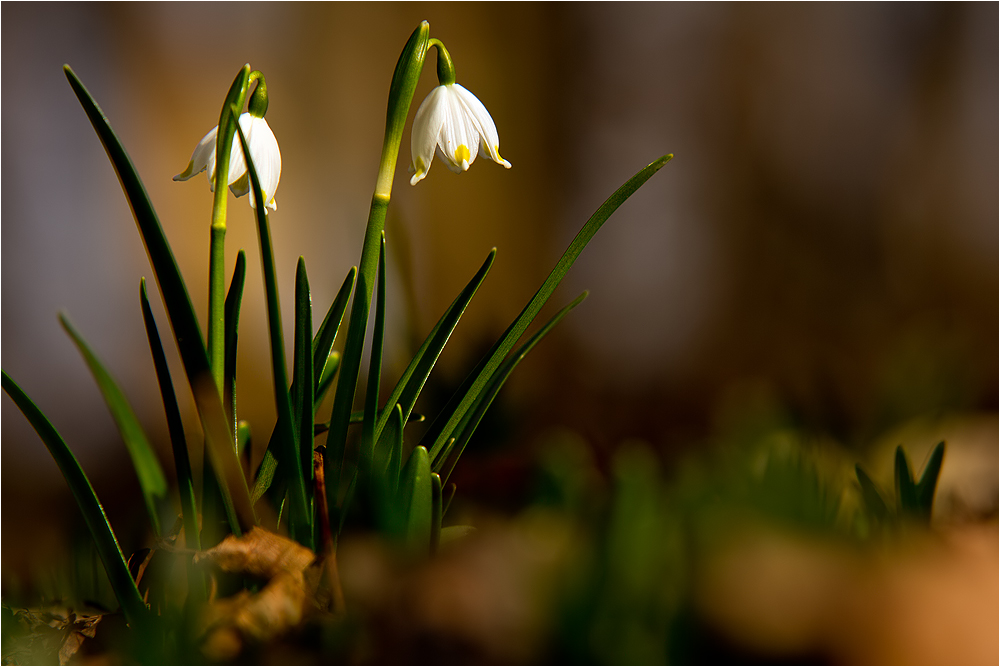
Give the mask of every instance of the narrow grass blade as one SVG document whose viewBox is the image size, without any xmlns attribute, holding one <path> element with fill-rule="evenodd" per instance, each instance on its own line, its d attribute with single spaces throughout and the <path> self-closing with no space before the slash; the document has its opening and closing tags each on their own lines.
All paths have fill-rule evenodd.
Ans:
<svg viewBox="0 0 1000 667">
<path fill-rule="evenodd" d="M 341 357 L 340 353 L 335 350 L 331 350 L 323 367 L 322 372 L 317 381 L 314 406 L 317 411 L 320 405 L 324 399 L 335 377 L 340 365 Z"/>
<path fill-rule="evenodd" d="M 224 304 L 225 316 L 224 340 L 225 350 L 224 375 L 225 405 L 229 419 L 233 424 L 235 429 L 238 424 L 236 409 L 236 372 L 239 319 L 246 274 L 246 258 L 245 251 L 241 249 L 237 255 L 232 281 Z"/>
<path fill-rule="evenodd" d="M 432 471 L 431 476 L 432 503 L 431 504 L 431 523 L 430 550 L 431 554 L 436 553 L 440 544 L 441 526 L 443 513 L 442 508 L 442 481 L 440 476 L 436 473 Z"/>
<path fill-rule="evenodd" d="M 169 245 L 143 185 L 129 157 L 99 106 L 72 70 L 65 65 L 64 72 L 100 139 L 118 176 L 149 256 L 205 433 L 207 448 L 212 467 L 219 479 L 227 515 L 235 534 L 256 524 L 245 479 L 240 472 L 234 449 L 232 431 L 227 425 L 222 399 L 214 385 L 202 336 L 187 290 Z"/>
<path fill-rule="evenodd" d="M 167 496 L 167 482 L 159 462 L 139 421 L 121 389 L 91 349 L 72 325 L 65 313 L 60 313 L 59 318 L 63 327 L 75 343 L 95 379 L 123 439 L 137 474 L 145 503 L 155 535 L 159 538 L 161 533 L 158 514 L 157 503 Z"/>
<path fill-rule="evenodd" d="M 165 412 L 175 465 L 187 548 L 196 550 L 200 550 L 197 509 L 192 470 L 180 412 L 169 370 L 156 323 L 147 296 L 144 277 L 140 282 L 140 301 L 149 345 L 154 364 Z"/>
<path fill-rule="evenodd" d="M 244 469 L 245 475 L 249 476 L 250 464 L 253 457 L 253 447 L 252 430 L 249 422 L 240 419 L 237 424 L 236 435 L 236 441 L 237 451 L 241 464 Z"/>
<path fill-rule="evenodd" d="M 356 466 L 351 462 L 345 460 L 345 469 L 341 472 L 354 475 L 360 467 L 366 485 L 371 479 L 372 461 L 375 447 L 376 431 L 376 424 L 378 417 L 378 400 L 383 353 L 385 316 L 385 292 L 386 252 L 384 232 L 381 237 L 376 288 L 376 312 L 370 358 L 361 440 Z"/>
<path fill-rule="evenodd" d="M 435 462 L 434 468 L 435 472 L 443 472 L 443 480 L 447 482 L 453 469 L 469 440 L 498 393 L 515 368 L 533 348 L 540 341 L 573 309 L 581 303 L 589 295 L 586 291 L 559 311 L 525 343 L 504 362 L 490 380 L 483 391 L 477 397 L 472 407 L 455 429 L 448 451 L 442 448 L 437 457 L 431 456 Z"/>
<path fill-rule="evenodd" d="M 279 421 L 284 425 L 284 433 L 279 435 L 282 446 L 282 458 L 290 462 L 299 462 L 299 440 L 292 409 L 284 357 L 284 347 L 276 276 L 269 224 L 264 199 L 251 153 L 242 128 L 236 120 L 238 110 L 230 108 L 247 165 L 249 178 L 256 204 L 254 211 L 257 222 L 266 295 L 271 349 L 272 370 Z M 311 513 L 308 508 L 302 466 L 296 464 L 283 467 L 288 484 L 288 491 L 291 508 L 290 524 L 295 538 L 307 547 L 312 545 Z"/>
<path fill-rule="evenodd" d="M 380 450 L 387 450 L 387 463 L 384 474 L 393 500 L 398 496 L 402 470 L 403 428 L 400 406 L 397 404 L 390 416 L 385 428 L 380 436 L 378 445 Z"/>
<path fill-rule="evenodd" d="M 255 505 L 272 487 L 277 470 L 278 464 L 278 459 L 272 454 L 272 449 L 268 447 L 260 464 L 255 475 L 251 498 L 252 501 Z"/>
<path fill-rule="evenodd" d="M 2 387 L 24 415 L 42 440 L 57 464 L 72 493 L 95 543 L 109 580 L 127 621 L 135 629 L 146 629 L 149 613 L 128 570 L 126 562 L 111 526 L 89 480 L 69 447 L 51 423 L 13 379 L 4 371 L 2 375 Z"/>
<path fill-rule="evenodd" d="M 397 404 L 389 411 L 389 418 L 384 429 L 380 435 L 373 452 L 371 468 L 371 474 L 373 478 L 382 478 L 388 481 L 386 489 L 390 494 L 394 495 L 398 486 L 403 435 L 403 427 L 401 406 Z"/>
<path fill-rule="evenodd" d="M 453 482 L 451 483 L 447 483 L 444 489 L 443 497 L 442 519 L 446 515 L 455 496 L 457 489 L 457 485 Z"/>
<path fill-rule="evenodd" d="M 292 386 L 293 411 L 297 420 L 300 457 L 304 480 L 308 482 L 306 492 L 307 499 L 312 495 L 309 490 L 313 476 L 314 406 L 314 393 L 312 341 L 312 310 L 309 284 L 304 258 L 300 256 L 296 268 L 295 321 L 293 359 L 294 368 Z"/>
<path fill-rule="evenodd" d="M 895 455 L 895 483 L 900 514 L 915 514 L 919 513 L 916 488 L 908 461 L 902 446 L 898 446 Z"/>
<path fill-rule="evenodd" d="M 363 508 L 386 535 L 403 535 L 405 524 L 405 517 L 400 510 L 400 504 L 397 496 L 400 476 L 400 462 L 402 446 L 402 419 L 400 406 L 397 404 L 387 411 L 390 416 L 374 447 L 371 461 L 368 466 L 362 466 L 358 476 L 362 481 L 361 485 L 365 492 L 363 497 L 369 504 Z"/>
<path fill-rule="evenodd" d="M 312 343 L 313 355 L 313 376 L 316 386 L 313 400 L 314 410 L 318 409 L 334 379 L 340 364 L 340 354 L 332 349 L 336 338 L 354 286 L 357 269 L 352 267 L 330 307 Z M 283 432 L 285 424 L 277 423 L 265 451 L 264 459 L 258 469 L 251 498 L 255 504 L 272 485 L 278 466 L 274 451 L 277 434 Z M 329 423 L 324 429 L 313 431 L 316 435 L 329 429 Z M 293 392 L 298 388 L 293 386 Z"/>
<path fill-rule="evenodd" d="M 313 341 L 314 377 L 317 384 L 316 392 L 317 396 L 316 403 L 319 403 L 320 386 L 327 377 L 332 380 L 333 372 L 328 372 L 326 368 L 330 365 L 332 348 L 336 338 L 354 286 L 357 272 L 357 267 L 352 267 L 344 281 L 329 309 Z"/>
<path fill-rule="evenodd" d="M 673 155 L 665 155 L 638 172 L 605 201 L 583 226 L 536 293 L 456 393 L 455 399 L 429 428 L 421 443 L 430 443 L 430 451 L 438 453 L 485 387 L 494 373 L 547 301 L 580 254 L 607 219 L 640 187 L 671 159 Z"/>
<path fill-rule="evenodd" d="M 352 425 L 361 424 L 363 423 L 365 415 L 364 411 L 355 411 L 351 413 L 350 422 Z M 314 424 L 314 431 L 317 436 L 329 430 L 329 422 L 318 422 Z M 419 413 L 411 412 L 406 423 L 418 423 L 425 420 L 425 415 Z"/>
<path fill-rule="evenodd" d="M 436 323 L 408 365 L 387 401 L 385 405 L 401 404 L 405 422 L 436 362 L 471 300 L 488 273 L 496 256 L 495 247 L 490 252 L 481 267 Z M 384 411 L 380 418 L 377 433 L 381 430 L 389 416 Z"/>
<path fill-rule="evenodd" d="M 876 485 L 862 468 L 856 464 L 855 469 L 857 478 L 861 487 L 863 499 L 870 514 L 880 521 L 886 521 L 889 517 L 889 510 L 883 498 Z"/>
<path fill-rule="evenodd" d="M 405 523 L 405 541 L 411 553 L 422 555 L 429 554 L 432 523 L 432 485 L 429 454 L 425 448 L 418 446 L 412 452 L 401 474 L 399 497 L 404 509 Z"/>
<path fill-rule="evenodd" d="M 942 465 L 945 447 L 945 443 L 942 441 L 936 445 L 932 452 L 916 487 L 917 504 L 923 517 L 929 521 L 932 512 L 934 496 Z"/>
</svg>

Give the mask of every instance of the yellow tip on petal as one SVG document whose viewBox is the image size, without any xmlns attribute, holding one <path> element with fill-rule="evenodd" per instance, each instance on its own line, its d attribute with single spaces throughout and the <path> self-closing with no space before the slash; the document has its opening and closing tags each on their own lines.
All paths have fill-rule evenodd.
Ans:
<svg viewBox="0 0 1000 667">
<path fill-rule="evenodd" d="M 505 159 L 500 155 L 499 150 L 499 146 L 495 144 L 494 149 L 495 153 L 499 159 L 499 163 L 503 165 L 506 169 L 510 169 L 512 165 Z"/>
<path fill-rule="evenodd" d="M 426 166 L 421 158 L 417 157 L 415 160 L 415 164 L 411 165 L 410 171 L 414 173 L 410 180 L 411 186 L 414 185 L 426 176 Z"/>
<path fill-rule="evenodd" d="M 186 169 L 181 173 L 174 176 L 172 180 L 177 181 L 181 181 L 186 180 L 190 178 L 194 175 L 193 170 L 194 165 L 192 160 L 188 165 Z"/>
<path fill-rule="evenodd" d="M 469 148 L 463 144 L 457 147 L 455 151 L 455 160 L 456 164 L 463 165 L 463 169 L 468 169 L 467 165 L 470 159 L 471 155 Z"/>
</svg>

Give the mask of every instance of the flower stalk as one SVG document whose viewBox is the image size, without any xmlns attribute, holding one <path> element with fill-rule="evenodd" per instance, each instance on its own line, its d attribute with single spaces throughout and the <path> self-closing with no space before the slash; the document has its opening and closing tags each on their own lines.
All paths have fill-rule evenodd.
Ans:
<svg viewBox="0 0 1000 667">
<path fill-rule="evenodd" d="M 405 123 L 428 47 L 429 39 L 429 23 L 424 21 L 412 33 L 398 60 L 390 87 L 385 131 L 379 169 L 366 228 L 346 343 L 335 396 L 324 464 L 326 471 L 326 489 L 331 515 L 339 511 L 340 485 L 345 479 L 340 474 L 348 462 L 345 458 L 346 436 L 356 389 L 378 262 L 379 249 L 392 187 L 392 183 Z M 339 515 L 330 517 L 334 526 L 340 526 Z"/>
<path fill-rule="evenodd" d="M 235 78 L 221 110 L 216 145 L 216 168 L 214 178 L 214 195 L 210 237 L 209 290 L 207 346 L 211 371 L 220 395 L 223 395 L 225 354 L 225 243 L 227 208 L 227 192 L 230 158 L 236 125 L 232 122 L 230 107 L 236 106 L 242 110 L 251 78 L 250 64 L 245 64 Z"/>
</svg>

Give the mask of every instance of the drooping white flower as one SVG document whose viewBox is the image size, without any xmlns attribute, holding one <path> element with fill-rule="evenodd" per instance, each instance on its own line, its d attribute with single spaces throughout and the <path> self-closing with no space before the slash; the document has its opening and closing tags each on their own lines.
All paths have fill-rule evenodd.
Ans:
<svg viewBox="0 0 1000 667">
<path fill-rule="evenodd" d="M 265 119 L 246 112 L 239 117 L 240 125 L 246 137 L 261 186 L 267 207 L 276 211 L 275 192 L 280 180 L 281 158 L 277 142 Z M 185 171 L 173 177 L 176 182 L 186 180 L 207 169 L 210 188 L 214 191 L 216 164 L 216 142 L 218 130 L 216 125 L 197 145 Z M 236 198 L 245 195 L 251 190 L 246 164 L 238 134 L 234 135 L 230 158 L 227 183 Z M 250 207 L 255 207 L 254 198 L 250 197 Z"/>
<path fill-rule="evenodd" d="M 512 165 L 499 155 L 499 139 L 495 123 L 484 105 L 470 92 L 459 84 L 453 83 L 436 86 L 418 108 L 413 123 L 411 137 L 412 173 L 411 186 L 424 178 L 429 170 L 435 152 L 453 172 L 458 173 L 467 170 L 477 157 L 480 147 L 495 162 L 509 169 Z"/>
</svg>

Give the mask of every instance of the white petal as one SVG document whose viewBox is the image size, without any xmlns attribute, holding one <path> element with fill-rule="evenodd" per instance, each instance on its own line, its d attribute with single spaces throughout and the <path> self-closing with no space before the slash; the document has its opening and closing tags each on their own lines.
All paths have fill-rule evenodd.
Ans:
<svg viewBox="0 0 1000 667">
<path fill-rule="evenodd" d="M 247 135 L 247 140 L 263 193 L 266 206 L 276 210 L 276 206 L 273 201 L 276 189 L 280 181 L 281 163 L 280 151 L 275 137 L 265 119 L 251 117 L 250 129 L 244 131 Z M 256 207 L 252 197 L 250 201 L 251 206 Z"/>
<path fill-rule="evenodd" d="M 449 169 L 457 173 L 468 169 L 478 154 L 479 143 L 479 135 L 471 119 L 466 112 L 462 102 L 455 92 L 453 85 L 444 86 L 446 94 L 444 100 L 445 119 L 438 136 L 437 143 L 442 157 Z"/>
<path fill-rule="evenodd" d="M 203 137 L 196 147 L 185 171 L 172 177 L 174 181 L 180 181 L 187 180 L 197 174 L 206 169 L 208 165 L 209 156 L 213 155 L 213 163 L 212 168 L 214 172 L 214 153 L 218 128 L 217 126 Z"/>
<path fill-rule="evenodd" d="M 243 156 L 238 135 L 234 134 L 230 152 L 229 171 L 227 181 L 227 186 L 236 183 L 246 172 L 246 166 Z M 207 163 L 210 186 L 214 192 L 216 164 L 216 149 L 214 143 L 212 149 L 208 154 L 208 159 Z M 240 125 L 245 134 L 249 134 L 251 117 L 249 113 L 243 113 L 239 119 Z"/>
<path fill-rule="evenodd" d="M 453 84 L 453 88 L 457 99 L 459 99 L 467 116 L 472 120 L 480 137 L 482 145 L 492 160 L 508 168 L 512 167 L 510 163 L 502 158 L 499 153 L 499 137 L 494 121 L 486 108 L 476 96 L 459 84 Z"/>
<path fill-rule="evenodd" d="M 425 177 L 429 170 L 432 162 L 438 137 L 445 118 L 445 106 L 442 102 L 446 93 L 444 86 L 438 86 L 432 90 L 421 104 L 416 113 L 411 130 L 411 169 L 414 173 L 410 183 L 414 185 Z"/>
</svg>

